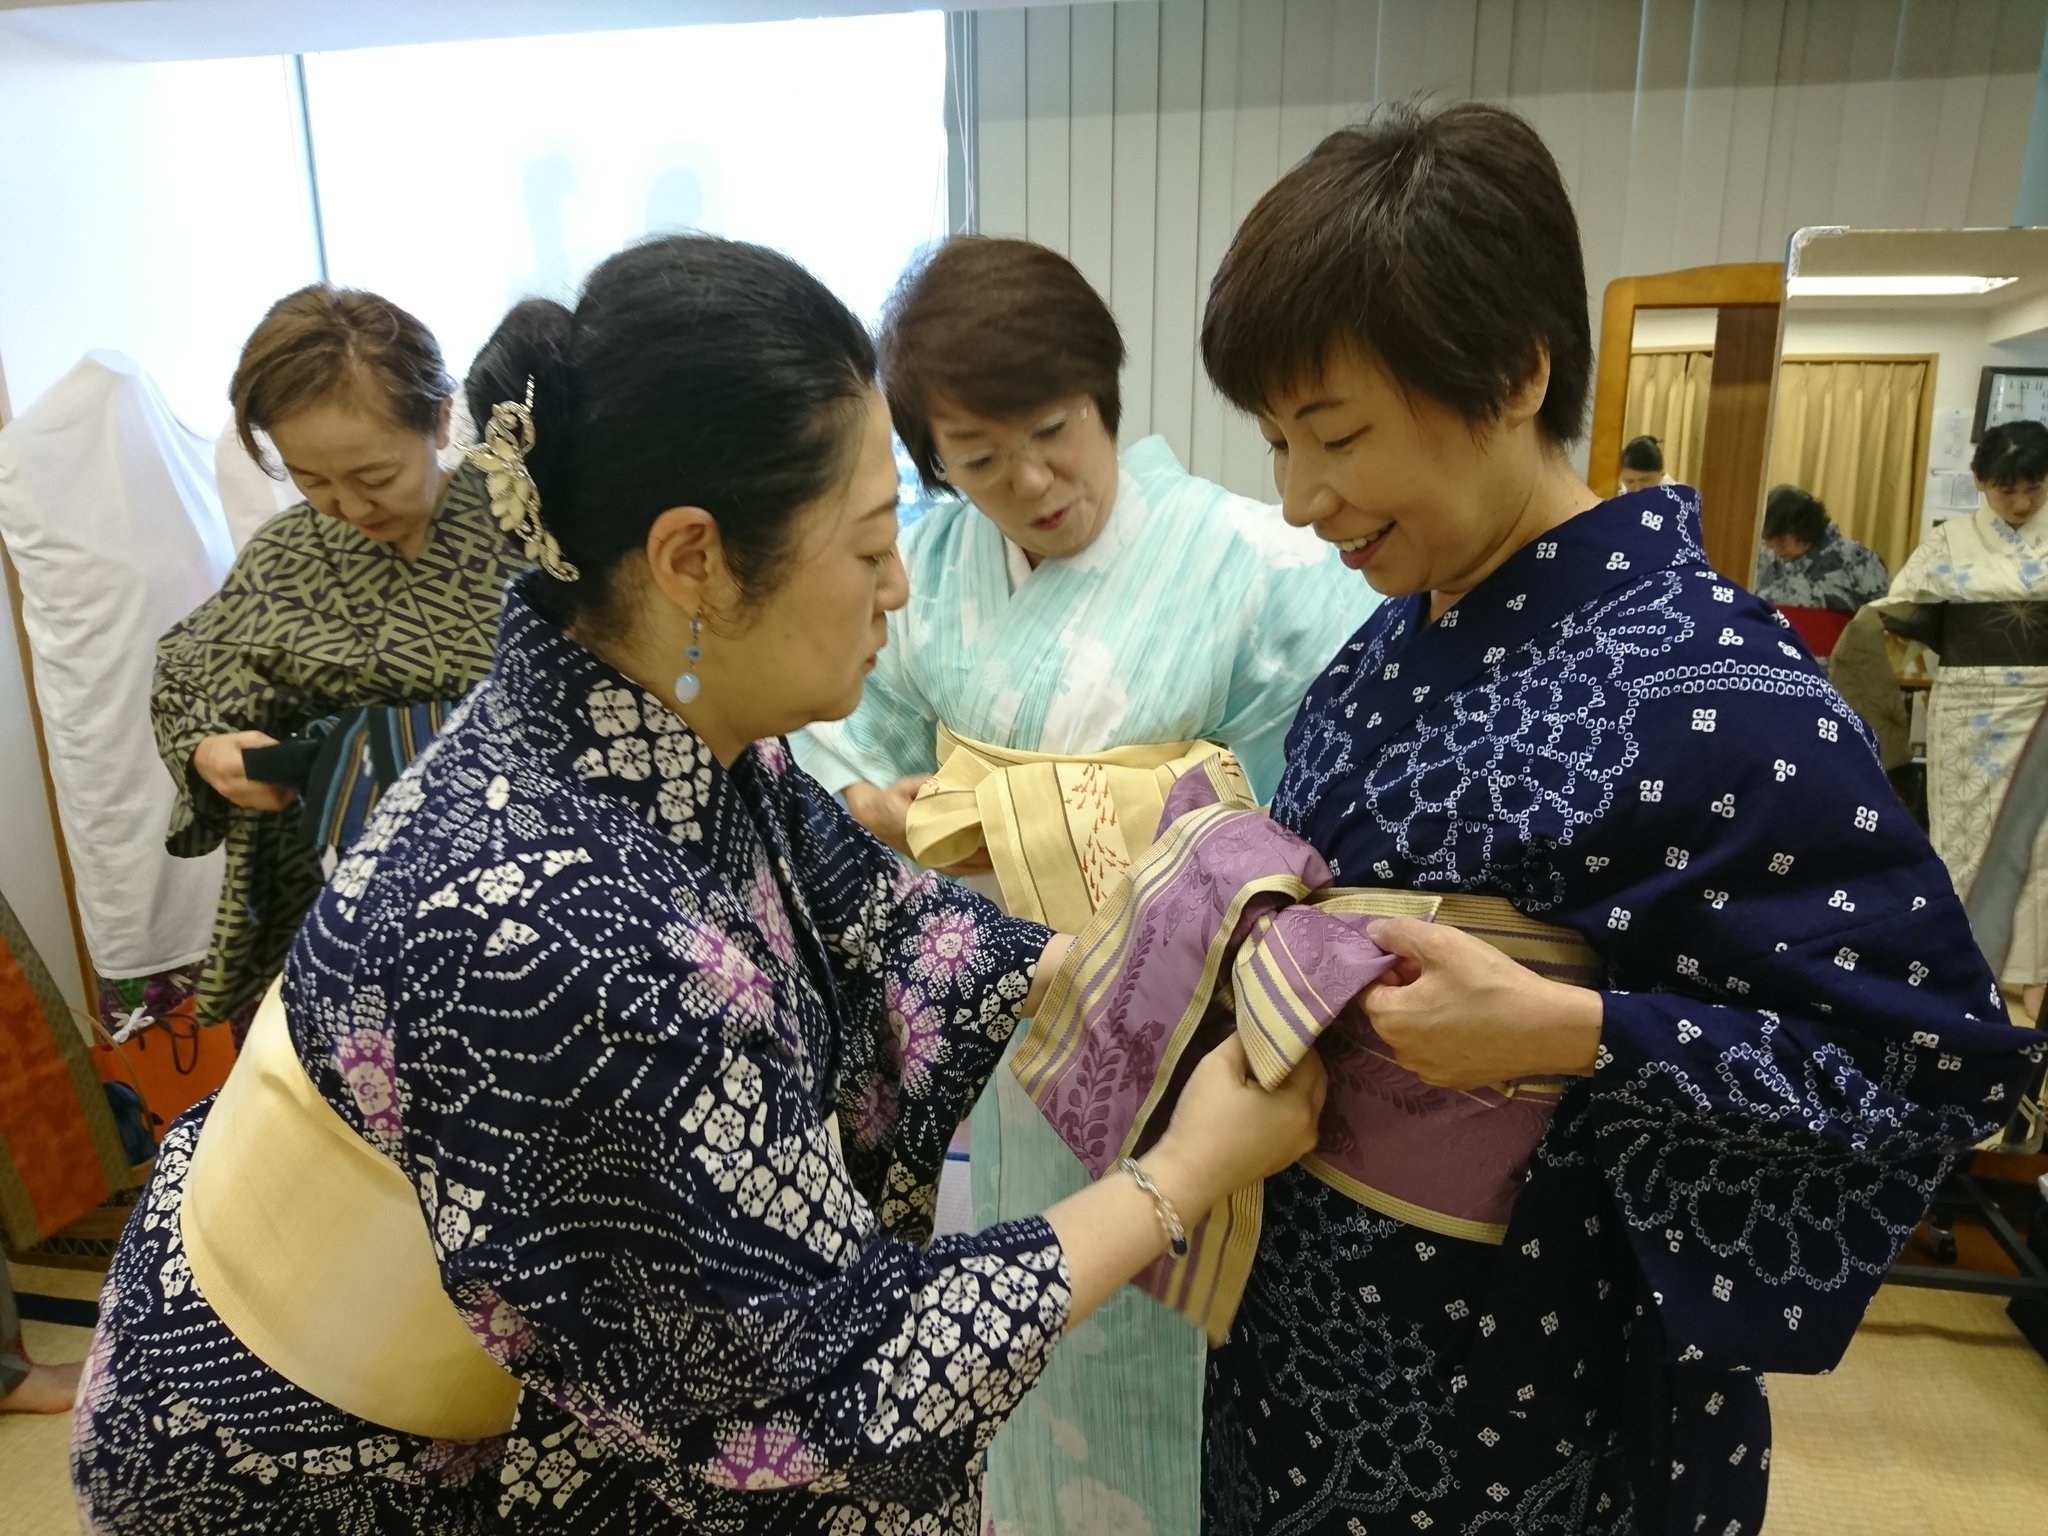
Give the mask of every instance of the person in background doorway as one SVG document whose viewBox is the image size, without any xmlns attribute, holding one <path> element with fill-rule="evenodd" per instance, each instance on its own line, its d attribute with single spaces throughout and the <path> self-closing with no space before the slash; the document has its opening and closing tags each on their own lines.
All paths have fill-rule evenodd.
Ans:
<svg viewBox="0 0 2048 1536">
<path fill-rule="evenodd" d="M 426 709 L 461 696 L 488 670 L 503 586 L 527 561 L 491 516 L 484 473 L 474 467 L 444 468 L 455 389 L 434 336 L 413 316 L 379 295 L 319 285 L 296 291 L 273 306 L 246 343 L 230 390 L 242 442 L 252 457 L 263 458 L 262 432 L 304 500 L 264 522 L 240 552 L 220 591 L 170 630 L 158 645 L 152 719 L 161 756 L 180 790 L 166 841 L 172 854 L 194 858 L 226 843 L 225 874 L 209 958 L 197 995 L 202 1024 L 237 1018 L 273 978 L 323 878 L 322 862 L 292 809 L 295 791 L 248 773 L 244 755 L 341 712 L 374 705 Z"/>
<path fill-rule="evenodd" d="M 1779 485 L 1767 495 L 1761 548 L 1758 555 L 1753 589 L 1758 597 L 1780 608 L 1816 608 L 1852 614 L 1867 603 L 1884 596 L 1892 584 L 1890 575 L 1877 552 L 1841 533 L 1822 502 L 1798 486 Z"/>
<path fill-rule="evenodd" d="M 1649 435 L 1640 435 L 1630 440 L 1622 451 L 1619 478 L 1620 493 L 1625 494 L 1672 483 L 1666 472 L 1660 439 Z"/>
</svg>

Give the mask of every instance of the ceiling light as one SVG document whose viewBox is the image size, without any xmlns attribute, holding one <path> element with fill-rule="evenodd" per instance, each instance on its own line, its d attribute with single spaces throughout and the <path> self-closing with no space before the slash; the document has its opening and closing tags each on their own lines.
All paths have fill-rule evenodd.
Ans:
<svg viewBox="0 0 2048 1536">
<path fill-rule="evenodd" d="M 1789 297 L 1937 297 L 1982 295 L 2018 281 L 2015 276 L 1983 276 L 1964 274 L 1900 274 L 1896 275 L 1798 276 L 1788 279 L 1787 290 Z"/>
</svg>

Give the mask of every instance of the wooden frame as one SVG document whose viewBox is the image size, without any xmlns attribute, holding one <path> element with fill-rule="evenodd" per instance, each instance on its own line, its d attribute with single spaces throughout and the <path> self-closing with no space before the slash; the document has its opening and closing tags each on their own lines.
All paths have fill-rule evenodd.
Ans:
<svg viewBox="0 0 2048 1536">
<path fill-rule="evenodd" d="M 1778 263 L 1741 263 L 1621 279 L 1609 284 L 1604 297 L 1593 426 L 1589 443 L 1588 480 L 1594 489 L 1611 496 L 1616 490 L 1636 314 L 1641 309 L 1712 309 L 1717 311 L 1714 376 L 1709 391 L 1707 437 L 1713 448 L 1700 475 L 1704 541 L 1711 562 L 1728 578 L 1746 587 L 1754 571 L 1754 553 L 1761 515 L 1784 292 L 1784 268 Z"/>
</svg>

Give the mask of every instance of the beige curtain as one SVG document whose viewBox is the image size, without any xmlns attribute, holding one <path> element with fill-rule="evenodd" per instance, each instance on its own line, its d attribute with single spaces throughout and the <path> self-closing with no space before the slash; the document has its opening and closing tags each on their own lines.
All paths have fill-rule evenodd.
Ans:
<svg viewBox="0 0 2048 1536">
<path fill-rule="evenodd" d="M 1666 475 L 1679 483 L 1696 485 L 1704 446 L 1712 363 L 1712 350 L 1636 352 L 1631 356 L 1623 442 L 1648 433 L 1661 441 Z"/>
<path fill-rule="evenodd" d="M 1767 484 L 1797 484 L 1822 500 L 1843 533 L 1872 547 L 1896 574 L 1916 544 L 1927 448 L 1923 428 L 1923 401 L 1932 384 L 1930 364 L 1924 360 L 1787 360 L 1781 364 L 1774 403 L 1775 419 Z"/>
</svg>

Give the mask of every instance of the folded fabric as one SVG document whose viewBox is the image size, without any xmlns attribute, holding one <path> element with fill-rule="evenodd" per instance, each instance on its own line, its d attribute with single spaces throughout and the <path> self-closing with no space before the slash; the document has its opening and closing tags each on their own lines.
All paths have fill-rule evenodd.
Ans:
<svg viewBox="0 0 2048 1536">
<path fill-rule="evenodd" d="M 1007 749 L 961 737 L 941 725 L 937 743 L 938 772 L 923 786 L 907 817 L 906 836 L 914 859 L 930 868 L 950 868 L 986 847 L 1010 913 L 1069 932 L 1078 931 L 1152 840 L 1173 784 L 1200 764 L 1215 763 L 1249 800 L 1234 758 L 1209 741 L 1121 747 L 1090 756 L 1065 756 Z"/>
<path fill-rule="evenodd" d="M 1602 978 L 1598 959 L 1578 935 L 1534 922 L 1497 897 L 1333 887 L 1330 871 L 1313 848 L 1256 811 L 1221 775 L 1203 771 L 1183 776 L 1167 798 L 1162 835 L 1084 930 L 1014 1060 L 1016 1077 L 1062 1139 L 1095 1177 L 1158 1140 L 1185 1080 L 1205 1053 L 1234 1028 L 1262 1085 L 1274 1088 L 1315 1048 L 1331 1078 L 1318 1146 L 1303 1166 L 1362 1205 L 1430 1231 L 1498 1244 L 1531 1157 L 1565 1084 L 1527 1079 L 1469 1092 L 1435 1087 L 1400 1066 L 1355 1001 L 1396 962 L 1365 935 L 1375 918 L 1407 915 L 1463 928 L 1549 978 L 1590 987 Z M 1241 1190 L 1191 1226 L 1189 1253 L 1152 1266 L 1135 1282 L 1223 1341 L 1235 1314 L 1258 1242 L 1261 1190 Z"/>
<path fill-rule="evenodd" d="M 436 1247 L 412 1180 L 391 1158 L 374 1148 L 320 1095 L 296 1053 L 278 982 L 265 995 L 236 1067 L 207 1114 L 186 1178 L 179 1223 L 193 1278 L 218 1317 L 244 1346 L 281 1376 L 339 1409 L 389 1429 L 441 1439 L 474 1440 L 505 1433 L 515 1420 L 521 1386 L 493 1358 L 442 1286 Z"/>
</svg>

